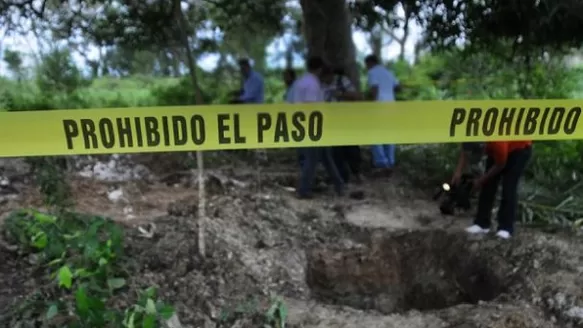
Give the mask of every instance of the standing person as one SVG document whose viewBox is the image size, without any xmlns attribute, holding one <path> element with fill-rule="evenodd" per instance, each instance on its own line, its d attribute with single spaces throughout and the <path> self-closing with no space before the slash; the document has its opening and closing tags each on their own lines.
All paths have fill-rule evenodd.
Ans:
<svg viewBox="0 0 583 328">
<path fill-rule="evenodd" d="M 312 193 L 312 185 L 318 164 L 322 162 L 326 169 L 334 185 L 336 193 L 340 195 L 343 193 L 344 183 L 335 165 L 332 154 L 332 149 L 329 147 L 307 147 L 300 150 L 303 155 L 304 162 L 301 168 L 301 172 L 300 183 L 298 193 L 298 198 L 310 198 Z M 292 99 L 293 103 L 303 103 L 324 102 L 324 96 L 319 79 L 319 76 L 324 66 L 323 58 L 313 56 L 307 59 L 307 72 L 294 83 Z"/>
<path fill-rule="evenodd" d="M 473 234 L 484 234 L 489 233 L 491 225 L 491 214 L 500 181 L 502 181 L 502 196 L 497 215 L 498 226 L 496 236 L 502 239 L 508 239 L 513 235 L 518 205 L 518 186 L 532 154 L 532 141 L 514 141 L 512 142 L 486 142 L 485 151 L 487 155 L 486 172 L 474 181 L 474 189 L 481 188 L 479 198 L 477 213 L 473 225 L 467 228 L 466 232 Z M 451 182 L 456 183 L 461 176 L 463 165 L 458 165 Z M 461 157 L 459 163 L 464 161 Z M 459 156 L 465 156 L 463 152 Z"/>
<path fill-rule="evenodd" d="M 400 84 L 398 80 L 392 72 L 380 64 L 379 58 L 374 55 L 370 55 L 365 58 L 365 62 L 368 72 L 367 76 L 368 92 L 369 99 L 380 102 L 391 102 L 395 101 L 395 93 L 400 90 Z M 386 144 L 384 145 L 376 145 L 372 146 L 373 163 L 375 167 L 385 170 L 390 174 L 395 164 L 395 145 Z"/>
<path fill-rule="evenodd" d="M 331 102 L 358 100 L 362 97 L 350 80 L 344 75 L 342 70 L 338 69 L 334 70 L 330 67 L 324 67 L 321 74 L 321 80 L 324 92 L 325 101 Z M 333 148 L 333 155 L 336 166 L 345 183 L 348 182 L 351 173 L 357 182 L 361 180 L 360 173 L 361 155 L 359 146 L 337 146 Z"/>
<path fill-rule="evenodd" d="M 238 62 L 240 70 L 242 75 L 243 81 L 243 87 L 240 94 L 236 96 L 235 102 L 242 103 L 264 103 L 264 81 L 262 76 L 257 72 L 252 69 L 250 61 L 247 59 L 240 59 Z"/>
<path fill-rule="evenodd" d="M 239 93 L 231 103 L 257 104 L 262 104 L 264 101 L 264 81 L 262 76 L 257 72 L 252 69 L 250 61 L 247 59 L 240 59 L 238 62 L 243 80 L 243 85 L 240 95 Z M 267 155 L 265 149 L 257 149 L 255 152 L 256 159 L 263 162 L 267 162 Z"/>
</svg>

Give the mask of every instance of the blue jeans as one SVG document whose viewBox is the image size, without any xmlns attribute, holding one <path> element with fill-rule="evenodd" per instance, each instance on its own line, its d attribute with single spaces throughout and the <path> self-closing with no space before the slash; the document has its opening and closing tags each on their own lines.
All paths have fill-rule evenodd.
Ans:
<svg viewBox="0 0 583 328">
<path fill-rule="evenodd" d="M 343 190 L 344 186 L 344 182 L 338 171 L 333 159 L 332 148 L 326 147 L 310 147 L 306 148 L 301 148 L 299 151 L 302 156 L 300 185 L 298 192 L 300 196 L 308 196 L 311 194 L 313 181 L 315 177 L 317 167 L 320 162 L 323 164 L 334 185 L 336 192 L 340 194 Z"/>
<path fill-rule="evenodd" d="M 375 167 L 380 168 L 392 168 L 395 164 L 395 149 L 396 149 L 395 145 L 374 145 L 371 149 L 372 151 L 373 163 Z"/>
</svg>

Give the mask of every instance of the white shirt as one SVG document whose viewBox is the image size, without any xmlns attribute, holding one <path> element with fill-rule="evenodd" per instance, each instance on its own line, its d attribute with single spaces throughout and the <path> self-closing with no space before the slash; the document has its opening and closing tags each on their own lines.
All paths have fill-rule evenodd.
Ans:
<svg viewBox="0 0 583 328">
<path fill-rule="evenodd" d="M 391 71 L 379 64 L 375 66 L 368 71 L 368 87 L 378 87 L 377 101 L 395 101 L 394 89 L 399 85 L 399 81 Z"/>
<path fill-rule="evenodd" d="M 318 79 L 314 74 L 310 73 L 306 73 L 295 82 L 291 91 L 292 92 L 291 101 L 293 103 L 320 102 L 324 102 L 324 97 L 322 89 L 320 83 Z"/>
</svg>

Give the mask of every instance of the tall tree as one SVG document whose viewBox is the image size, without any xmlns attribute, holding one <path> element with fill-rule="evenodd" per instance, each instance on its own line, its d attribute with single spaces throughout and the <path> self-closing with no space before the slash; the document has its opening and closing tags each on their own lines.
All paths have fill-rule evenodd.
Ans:
<svg viewBox="0 0 583 328">
<path fill-rule="evenodd" d="M 11 50 L 6 48 L 4 51 L 3 59 L 7 66 L 9 71 L 19 80 L 23 79 L 22 78 L 23 72 L 22 73 L 23 67 L 22 68 L 23 63 L 22 55 L 20 52 Z"/>
<path fill-rule="evenodd" d="M 313 55 L 320 56 L 330 64 L 334 66 L 343 68 L 358 89 L 360 85 L 357 62 L 355 58 L 356 54 L 355 46 L 352 37 L 352 30 L 351 25 L 352 19 L 348 6 L 344 0 L 300 0 L 303 13 L 303 28 L 309 55 Z"/>
</svg>

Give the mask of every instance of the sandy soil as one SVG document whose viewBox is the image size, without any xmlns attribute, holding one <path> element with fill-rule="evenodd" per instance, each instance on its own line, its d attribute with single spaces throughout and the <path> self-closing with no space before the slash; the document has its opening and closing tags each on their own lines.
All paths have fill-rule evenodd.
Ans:
<svg viewBox="0 0 583 328">
<path fill-rule="evenodd" d="M 259 173 L 250 166 L 233 169 L 232 164 L 210 170 L 206 230 L 208 255 L 203 259 L 197 255 L 196 233 L 198 196 L 189 173 L 173 180 L 156 178 L 137 181 L 107 182 L 75 176 L 71 177 L 77 211 L 102 214 L 116 219 L 126 227 L 128 251 L 136 266 L 130 285 L 136 289 L 157 285 L 164 299 L 176 307 L 180 320 L 185 327 L 261 327 L 260 320 L 275 295 L 283 297 L 289 310 L 289 327 L 299 327 L 492 328 L 522 328 L 583 327 L 583 255 L 580 237 L 573 233 L 548 233 L 522 228 L 514 240 L 502 242 L 490 237 L 477 240 L 469 238 L 460 231 L 470 220 L 466 217 L 442 217 L 427 193 L 412 189 L 409 183 L 397 174 L 390 178 L 369 178 L 361 185 L 351 187 L 353 191 L 364 191 L 364 199 L 338 198 L 325 191 L 312 200 L 297 200 L 290 190 L 296 177 L 292 167 L 278 165 L 264 166 Z M 0 247 L 0 283 L 6 287 L 0 290 L 0 308 L 6 309 L 35 290 L 34 278 L 38 273 L 28 260 Z M 0 215 L 21 207 L 41 207 L 42 201 L 34 185 L 28 179 L 15 179 L 19 197 L 0 201 Z M 154 238 L 143 238 L 136 229 L 151 222 L 155 225 Z M 123 196 L 111 201 L 111 190 L 123 190 Z M 0 322 L 1 327 L 13 327 L 14 322 Z"/>
</svg>

